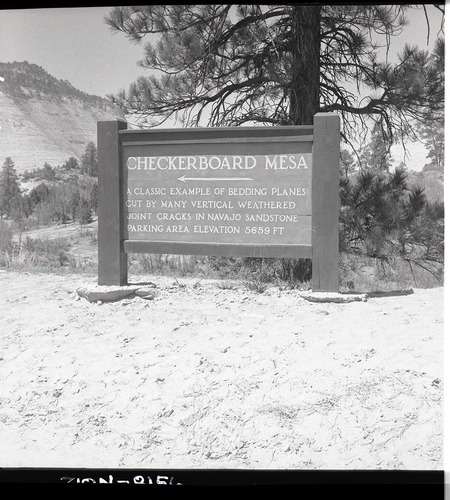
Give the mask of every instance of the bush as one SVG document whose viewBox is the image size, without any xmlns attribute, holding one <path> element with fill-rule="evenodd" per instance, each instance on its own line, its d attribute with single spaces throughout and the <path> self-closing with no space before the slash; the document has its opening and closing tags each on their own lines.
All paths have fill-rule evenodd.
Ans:
<svg viewBox="0 0 450 500">
<path fill-rule="evenodd" d="M 12 250 L 13 244 L 13 232 L 10 225 L 7 222 L 0 218 L 0 252 L 8 252 Z"/>
<path fill-rule="evenodd" d="M 81 197 L 78 204 L 76 211 L 76 216 L 80 224 L 88 224 L 92 222 L 92 211 L 89 202 L 85 198 Z"/>
<path fill-rule="evenodd" d="M 67 239 L 62 238 L 50 240 L 51 239 L 34 239 L 27 237 L 21 246 L 7 243 L 8 237 L 4 238 L 2 236 L 2 241 L 6 243 L 2 245 L 0 252 L 0 266 L 8 269 L 21 270 L 25 269 L 48 270 L 53 270 L 68 266 L 71 262 L 71 258 L 68 252 L 70 245 Z M 0 230 L 0 234 L 5 235 L 5 231 Z"/>
<path fill-rule="evenodd" d="M 443 285 L 444 267 L 441 263 L 416 263 L 399 257 L 387 259 L 374 258 L 345 252 L 341 252 L 339 259 L 340 292 L 355 292 L 359 293 L 380 291 L 384 292 L 406 290 L 413 287 L 420 288 L 431 288 Z"/>
<path fill-rule="evenodd" d="M 394 173 L 363 171 L 351 177 L 341 177 L 340 188 L 341 207 L 339 225 L 339 244 L 341 252 L 348 252 L 383 259 L 398 257 L 405 259 L 422 259 L 443 262 L 444 248 L 443 215 L 443 205 L 428 203 L 422 187 L 407 188 L 405 171 L 397 169 Z"/>
<path fill-rule="evenodd" d="M 39 264 L 51 268 L 56 267 L 60 267 L 68 263 L 69 259 L 67 253 L 70 247 L 70 244 L 67 239 L 63 238 L 50 239 L 40 238 L 33 239 L 27 236 L 22 247 L 24 251 L 35 255 Z"/>
<path fill-rule="evenodd" d="M 245 280 L 241 283 L 246 289 L 255 293 L 261 294 L 265 292 L 266 291 L 268 287 L 268 283 L 257 278 L 252 278 L 254 279 Z"/>
</svg>

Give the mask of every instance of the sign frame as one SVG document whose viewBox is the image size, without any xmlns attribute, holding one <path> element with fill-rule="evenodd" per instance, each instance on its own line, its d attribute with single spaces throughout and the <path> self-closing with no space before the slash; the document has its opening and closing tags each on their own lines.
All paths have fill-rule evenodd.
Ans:
<svg viewBox="0 0 450 500">
<path fill-rule="evenodd" d="M 110 121 L 99 121 L 97 127 L 98 167 L 98 285 L 128 285 L 127 253 L 150 253 L 250 257 L 303 258 L 312 259 L 312 290 L 322 292 L 339 292 L 338 256 L 339 226 L 339 167 L 340 127 L 339 116 L 335 113 L 319 113 L 314 116 L 314 125 L 267 127 L 233 127 L 137 130 L 129 129 L 126 122 L 120 120 Z M 279 244 L 204 243 L 181 241 L 153 241 L 124 239 L 125 209 L 123 201 L 126 169 L 122 162 L 124 149 L 135 146 L 142 147 L 184 145 L 190 148 L 194 144 L 235 146 L 242 143 L 246 145 L 282 148 L 287 144 L 298 146 L 300 152 L 312 152 L 311 193 L 311 245 L 299 244 Z"/>
</svg>

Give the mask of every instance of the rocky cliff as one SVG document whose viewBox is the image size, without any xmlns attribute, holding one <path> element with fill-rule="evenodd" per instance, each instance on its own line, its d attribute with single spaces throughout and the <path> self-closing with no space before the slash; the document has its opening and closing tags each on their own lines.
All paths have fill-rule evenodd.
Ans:
<svg viewBox="0 0 450 500">
<path fill-rule="evenodd" d="M 46 161 L 53 167 L 63 163 L 72 156 L 78 158 L 83 154 L 87 143 L 91 141 L 96 142 L 97 121 L 123 118 L 121 111 L 103 98 L 85 93 L 76 89 L 67 81 L 59 80 L 48 74 L 42 67 L 26 62 L 0 63 L 0 146 L 0 165 L 7 156 L 11 157 L 18 173 L 42 167 Z"/>
</svg>

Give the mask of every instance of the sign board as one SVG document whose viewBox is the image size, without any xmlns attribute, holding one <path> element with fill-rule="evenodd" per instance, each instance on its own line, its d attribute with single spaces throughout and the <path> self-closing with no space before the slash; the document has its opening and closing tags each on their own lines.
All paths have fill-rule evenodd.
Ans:
<svg viewBox="0 0 450 500">
<path fill-rule="evenodd" d="M 124 240 L 131 240 L 268 245 L 293 244 L 311 245 L 311 153 L 274 155 L 270 154 L 207 154 L 185 155 L 182 150 L 175 154 L 180 147 L 171 149 L 170 155 L 146 156 L 143 146 L 132 151 L 124 150 L 125 179 L 124 200 L 125 209 Z"/>
<path fill-rule="evenodd" d="M 124 122 L 98 122 L 99 183 L 99 284 L 127 284 L 126 254 L 139 252 L 267 257 L 301 257 L 313 259 L 313 283 L 319 282 L 315 289 L 337 291 L 337 242 L 339 159 L 339 118 L 333 114 L 318 114 L 313 126 L 259 127 L 129 130 Z M 328 248 L 317 249 L 320 260 L 314 265 L 315 242 Z"/>
</svg>

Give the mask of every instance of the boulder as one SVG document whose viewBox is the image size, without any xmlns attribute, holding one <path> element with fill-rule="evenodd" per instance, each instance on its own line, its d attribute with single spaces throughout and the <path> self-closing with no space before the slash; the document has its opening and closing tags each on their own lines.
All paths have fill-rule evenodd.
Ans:
<svg viewBox="0 0 450 500">
<path fill-rule="evenodd" d="M 157 290 L 153 287 L 146 286 L 138 289 L 134 292 L 136 296 L 140 297 L 147 300 L 153 300 L 159 294 Z"/>
<path fill-rule="evenodd" d="M 107 301 L 115 301 L 131 295 L 135 293 L 139 287 L 135 286 L 116 286 L 94 285 L 85 285 L 77 288 L 77 294 L 90 302 Z"/>
</svg>

